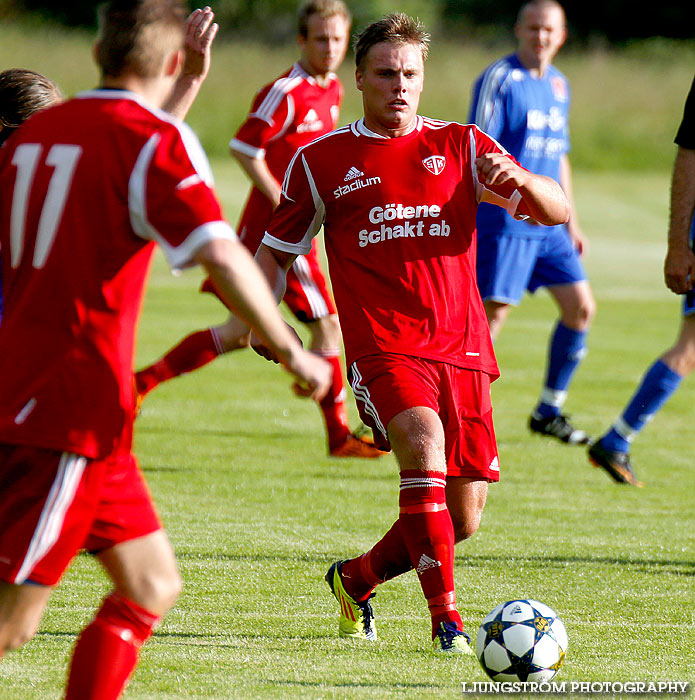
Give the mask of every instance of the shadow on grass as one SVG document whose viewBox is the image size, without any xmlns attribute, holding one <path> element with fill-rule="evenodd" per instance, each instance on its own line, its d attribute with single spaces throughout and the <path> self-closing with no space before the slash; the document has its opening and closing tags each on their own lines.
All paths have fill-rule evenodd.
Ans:
<svg viewBox="0 0 695 700">
<path fill-rule="evenodd" d="M 695 576 L 695 561 L 680 560 L 638 559 L 634 558 L 584 555 L 519 556 L 511 557 L 500 555 L 456 555 L 456 565 L 480 568 L 513 563 L 517 565 L 521 563 L 530 567 L 545 568 L 549 566 L 562 567 L 570 565 L 585 565 L 631 567 L 644 573 L 657 574 L 662 573 L 683 576 Z M 274 551 L 266 553 L 238 553 L 234 552 L 214 553 L 191 550 L 181 550 L 176 552 L 176 556 L 179 561 L 198 561 L 215 560 L 241 562 L 275 562 L 282 561 L 303 562 L 324 565 L 334 560 L 335 555 L 318 552 L 284 552 Z"/>
<path fill-rule="evenodd" d="M 507 563 L 517 564 L 522 563 L 533 567 L 542 568 L 550 566 L 563 567 L 573 564 L 630 567 L 645 573 L 663 573 L 684 576 L 695 576 L 695 561 L 661 559 L 647 559 L 641 558 L 580 555 L 557 555 L 517 556 L 512 557 L 501 555 L 458 555 L 455 563 L 480 568 L 486 568 L 493 564 L 497 565 Z"/>
<path fill-rule="evenodd" d="M 142 434 L 171 436 L 172 434 L 202 437 L 252 439 L 256 439 L 260 438 L 277 441 L 281 440 L 286 441 L 293 436 L 286 431 L 267 432 L 242 430 L 234 428 L 227 430 L 198 427 L 186 429 L 179 425 L 175 427 L 168 425 L 142 425 L 136 422 L 136 432 Z"/>
</svg>

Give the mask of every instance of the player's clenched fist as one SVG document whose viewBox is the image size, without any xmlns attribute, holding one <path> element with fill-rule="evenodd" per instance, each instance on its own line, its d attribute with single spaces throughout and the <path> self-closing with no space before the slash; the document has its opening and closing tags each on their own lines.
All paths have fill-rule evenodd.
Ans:
<svg viewBox="0 0 695 700">
<path fill-rule="evenodd" d="M 487 153 L 476 159 L 475 163 L 481 181 L 489 185 L 500 185 L 510 181 L 517 186 L 517 188 L 524 186 L 530 174 L 527 170 L 519 166 L 507 156 L 501 153 Z"/>
</svg>

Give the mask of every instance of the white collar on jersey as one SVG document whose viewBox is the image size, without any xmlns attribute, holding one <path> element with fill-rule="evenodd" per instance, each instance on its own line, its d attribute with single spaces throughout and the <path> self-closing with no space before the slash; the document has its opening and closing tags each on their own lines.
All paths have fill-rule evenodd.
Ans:
<svg viewBox="0 0 695 700">
<path fill-rule="evenodd" d="M 364 124 L 364 116 L 355 123 L 355 128 L 358 134 L 372 138 L 386 139 L 387 137 L 372 131 Z M 408 135 L 414 131 L 421 131 L 423 124 L 423 120 L 421 116 L 417 115 L 412 127 L 404 134 L 402 136 Z"/>
<path fill-rule="evenodd" d="M 293 66 L 289 77 L 294 77 L 298 76 L 312 84 L 318 85 L 316 78 L 307 72 L 301 65 L 298 60 Z M 327 83 L 333 80 L 337 79 L 336 73 L 330 72 L 327 75 Z"/>
</svg>

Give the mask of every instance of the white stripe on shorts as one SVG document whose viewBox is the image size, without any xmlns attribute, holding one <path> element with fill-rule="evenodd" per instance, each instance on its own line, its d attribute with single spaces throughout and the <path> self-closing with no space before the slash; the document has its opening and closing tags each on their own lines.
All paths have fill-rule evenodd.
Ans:
<svg viewBox="0 0 695 700">
<path fill-rule="evenodd" d="M 379 431 L 388 439 L 387 431 L 383 425 L 376 408 L 372 402 L 368 389 L 360 384 L 362 378 L 355 362 L 351 365 L 352 379 L 351 385 L 356 401 L 361 402 L 364 406 L 365 413 L 371 417 Z"/>
<path fill-rule="evenodd" d="M 73 500 L 87 462 L 85 457 L 69 453 L 63 453 L 60 459 L 56 476 L 43 509 L 23 562 L 13 582 L 17 584 L 23 584 L 30 575 L 35 566 L 47 553 L 56 542 L 62 529 L 66 513 Z"/>
</svg>

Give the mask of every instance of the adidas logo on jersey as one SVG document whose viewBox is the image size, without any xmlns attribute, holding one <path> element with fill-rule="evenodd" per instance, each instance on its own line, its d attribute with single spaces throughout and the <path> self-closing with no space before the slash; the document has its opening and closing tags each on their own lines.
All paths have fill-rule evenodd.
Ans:
<svg viewBox="0 0 695 700">
<path fill-rule="evenodd" d="M 499 461 L 497 456 L 495 456 L 490 464 L 488 468 L 491 471 L 495 471 L 499 472 L 500 470 L 499 465 Z"/>
<path fill-rule="evenodd" d="M 349 169 L 349 170 L 344 178 L 344 181 L 350 181 L 355 179 L 359 177 L 363 177 L 364 173 L 360 171 L 354 166 Z"/>
<path fill-rule="evenodd" d="M 441 562 L 433 559 L 423 553 L 421 556 L 416 569 L 419 574 L 429 569 L 441 566 Z"/>
<path fill-rule="evenodd" d="M 297 130 L 298 133 L 302 133 L 319 131 L 324 129 L 323 123 L 314 109 L 310 109 L 305 116 L 301 124 L 298 125 Z"/>
</svg>

